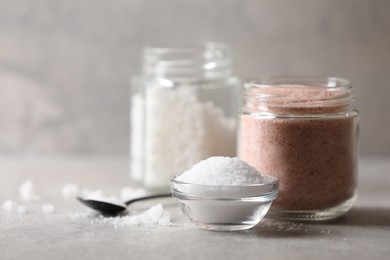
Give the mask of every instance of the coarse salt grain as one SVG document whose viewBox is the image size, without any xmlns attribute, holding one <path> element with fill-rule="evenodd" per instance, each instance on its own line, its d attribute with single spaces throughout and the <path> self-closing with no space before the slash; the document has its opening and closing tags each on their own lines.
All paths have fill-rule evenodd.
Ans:
<svg viewBox="0 0 390 260">
<path fill-rule="evenodd" d="M 18 205 L 17 203 L 10 200 L 8 200 L 4 202 L 2 206 L 2 209 L 9 212 L 15 211 L 16 212 L 19 214 L 23 214 L 27 213 L 28 210 L 26 205 Z"/>
<path fill-rule="evenodd" d="M 72 213 L 68 215 L 71 220 L 76 221 L 80 220 L 87 219 L 94 217 L 97 213 L 85 212 L 75 212 L 77 213 Z"/>
<path fill-rule="evenodd" d="M 170 214 L 167 212 L 165 212 L 163 207 L 161 204 L 157 204 L 146 211 L 140 214 L 136 215 L 122 217 L 112 222 L 115 228 L 126 225 L 133 226 L 140 226 L 138 225 L 147 226 L 156 226 L 154 225 L 166 226 L 170 224 Z"/>
<path fill-rule="evenodd" d="M 79 189 L 78 185 L 77 185 L 73 183 L 67 183 L 69 184 L 65 184 L 62 188 L 62 194 L 65 199 L 72 199 L 76 197 L 80 193 L 80 189 Z"/>
<path fill-rule="evenodd" d="M 18 214 L 23 214 L 27 213 L 28 209 L 27 211 L 27 206 L 23 205 L 18 205 L 20 206 L 17 206 L 16 210 Z"/>
<path fill-rule="evenodd" d="M 19 189 L 19 194 L 22 200 L 27 201 L 34 201 L 39 200 L 39 196 L 36 194 L 34 184 L 31 180 L 25 180 L 21 185 Z"/>
<path fill-rule="evenodd" d="M 103 217 L 103 216 L 90 213 L 75 213 L 70 215 L 71 220 L 91 219 L 91 223 L 108 223 L 114 226 L 116 229 L 122 226 L 167 226 L 171 224 L 170 213 L 164 210 L 163 205 L 159 204 L 152 207 L 146 211 L 137 215 L 130 215 L 114 217 Z M 100 200 L 118 204 L 122 203 L 116 196 L 105 196 L 103 191 L 99 190 L 93 190 L 83 189 L 81 193 L 85 198 Z M 21 186 L 19 190 L 20 196 L 24 201 L 31 201 L 38 200 L 39 196 L 35 192 L 34 183 L 30 180 L 26 180 Z M 9 212 L 14 211 L 20 214 L 24 214 L 28 212 L 28 209 L 26 205 L 18 205 L 17 203 L 7 199 L 2 205 L 2 209 Z M 142 188 L 136 189 L 126 187 L 121 190 L 121 197 L 125 200 L 145 195 L 146 191 Z M 62 193 L 65 198 L 69 198 L 78 194 L 80 194 L 78 186 L 72 183 L 70 183 L 63 186 Z M 52 214 L 55 210 L 53 204 L 41 204 L 42 213 L 47 214 Z"/>
<path fill-rule="evenodd" d="M 244 185 L 262 184 L 266 181 L 265 177 L 259 173 L 256 169 L 238 158 L 222 157 L 218 156 L 216 157 L 212 157 L 200 162 L 191 168 L 191 169 L 176 177 L 177 181 L 194 184 L 207 185 L 239 186 Z"/>
<path fill-rule="evenodd" d="M 288 221 L 271 219 L 265 219 L 261 222 L 260 226 L 263 228 L 270 228 L 279 232 L 300 232 L 305 231 L 303 232 L 308 232 L 308 229 L 303 227 L 305 227 L 303 223 L 296 223 Z"/>
<path fill-rule="evenodd" d="M 6 211 L 10 212 L 14 210 L 15 210 L 16 206 L 16 203 L 10 200 L 6 200 L 2 205 L 2 209 Z"/>
<path fill-rule="evenodd" d="M 51 204 L 43 204 L 41 207 L 44 214 L 50 214 L 54 212 L 54 206 Z"/>
<path fill-rule="evenodd" d="M 112 225 L 116 229 L 117 229 L 123 226 L 169 226 L 171 223 L 170 217 L 170 213 L 164 210 L 163 206 L 160 204 L 156 204 L 158 205 L 153 206 L 146 211 L 136 215 L 131 215 L 111 217 L 105 217 L 101 215 L 94 213 L 75 213 L 70 215 L 70 218 L 75 221 L 87 219 L 91 219 L 91 224 L 108 224 Z"/>
</svg>

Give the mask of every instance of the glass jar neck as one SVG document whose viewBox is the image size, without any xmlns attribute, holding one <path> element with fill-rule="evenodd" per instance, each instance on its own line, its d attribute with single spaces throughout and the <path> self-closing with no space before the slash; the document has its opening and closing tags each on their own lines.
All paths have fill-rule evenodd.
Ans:
<svg viewBox="0 0 390 260">
<path fill-rule="evenodd" d="M 225 45 L 217 43 L 209 43 L 201 48 L 185 49 L 163 48 L 146 48 L 144 52 L 143 63 L 143 77 L 148 80 L 160 80 L 167 85 L 175 83 L 188 83 L 209 80 L 218 80 L 229 77 L 231 76 L 232 70 L 231 66 L 232 62 L 230 49 Z"/>
<path fill-rule="evenodd" d="M 344 79 L 338 78 L 319 78 L 297 77 L 272 77 L 255 81 L 251 81 L 245 84 L 243 95 L 243 105 L 242 112 L 248 114 L 256 113 L 282 115 L 311 115 L 341 113 L 347 112 L 352 110 L 351 104 L 353 100 L 354 96 L 353 88 L 350 82 Z"/>
</svg>

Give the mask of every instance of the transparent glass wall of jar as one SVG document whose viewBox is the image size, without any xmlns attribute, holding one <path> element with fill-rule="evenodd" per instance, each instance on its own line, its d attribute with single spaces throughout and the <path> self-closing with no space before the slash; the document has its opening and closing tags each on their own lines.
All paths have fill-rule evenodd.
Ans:
<svg viewBox="0 0 390 260">
<path fill-rule="evenodd" d="M 169 179 L 189 169 L 198 162 L 211 156 L 236 156 L 236 130 L 238 103 L 240 88 L 239 80 L 232 75 L 232 65 L 231 52 L 227 46 L 217 43 L 209 43 L 200 48 L 186 49 L 146 48 L 144 52 L 143 71 L 142 75 L 133 80 L 131 103 L 131 136 L 130 140 L 131 172 L 132 178 L 147 188 L 158 190 L 169 190 Z"/>
<path fill-rule="evenodd" d="M 347 212 L 351 207 L 356 196 L 356 186 L 359 114 L 352 106 L 353 96 L 353 89 L 351 83 L 345 79 L 333 78 L 275 77 L 249 82 L 245 85 L 243 93 L 243 104 L 240 119 L 239 142 L 239 157 L 255 167 L 261 172 L 279 178 L 279 198 L 274 201 L 270 215 L 289 219 L 314 220 L 323 220 L 335 218 Z"/>
</svg>

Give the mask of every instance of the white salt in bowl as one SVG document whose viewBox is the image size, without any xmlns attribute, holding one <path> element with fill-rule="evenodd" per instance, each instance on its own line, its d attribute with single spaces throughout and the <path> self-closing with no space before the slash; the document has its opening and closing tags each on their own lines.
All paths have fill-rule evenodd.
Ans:
<svg viewBox="0 0 390 260">
<path fill-rule="evenodd" d="M 233 231 L 250 229 L 260 222 L 268 212 L 273 200 L 277 198 L 278 194 L 278 179 L 269 176 L 265 176 L 265 182 L 261 184 L 248 185 L 242 186 L 222 186 L 193 184 L 178 181 L 174 179 L 171 180 L 171 188 L 172 196 L 177 199 L 182 210 L 189 218 L 192 222 L 204 229 L 220 231 Z"/>
</svg>

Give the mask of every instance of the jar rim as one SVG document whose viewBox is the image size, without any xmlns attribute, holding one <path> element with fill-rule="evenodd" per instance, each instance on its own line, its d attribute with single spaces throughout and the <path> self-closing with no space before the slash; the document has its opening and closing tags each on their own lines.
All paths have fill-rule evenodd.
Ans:
<svg viewBox="0 0 390 260">
<path fill-rule="evenodd" d="M 342 78 L 334 77 L 320 77 L 298 76 L 275 76 L 273 77 L 266 77 L 247 81 L 244 85 L 243 98 L 245 111 L 262 111 L 284 113 L 314 113 L 314 114 L 345 110 L 351 104 L 354 99 L 353 87 L 350 81 Z"/>
<path fill-rule="evenodd" d="M 207 42 L 207 43 L 193 47 L 185 48 L 173 48 L 147 47 L 144 49 L 143 66 L 143 73 L 144 77 L 157 79 L 162 78 L 178 82 L 190 82 L 205 79 L 219 79 L 229 77 L 232 71 L 232 61 L 230 48 L 226 44 L 215 42 Z"/>
<path fill-rule="evenodd" d="M 352 84 L 349 80 L 339 77 L 310 76 L 269 76 L 267 77 L 263 77 L 256 79 L 250 79 L 245 83 L 248 84 L 258 86 L 283 85 L 300 85 L 310 87 L 315 87 L 338 88 L 352 88 Z"/>
<path fill-rule="evenodd" d="M 230 49 L 226 44 L 218 42 L 207 42 L 203 44 L 200 44 L 188 47 L 181 47 L 177 48 L 173 47 L 156 47 L 148 46 L 144 48 L 144 53 L 155 54 L 169 54 L 176 53 L 178 54 L 183 53 L 187 53 L 201 52 L 207 49 L 214 49 L 223 50 L 229 53 L 230 53 Z"/>
</svg>

